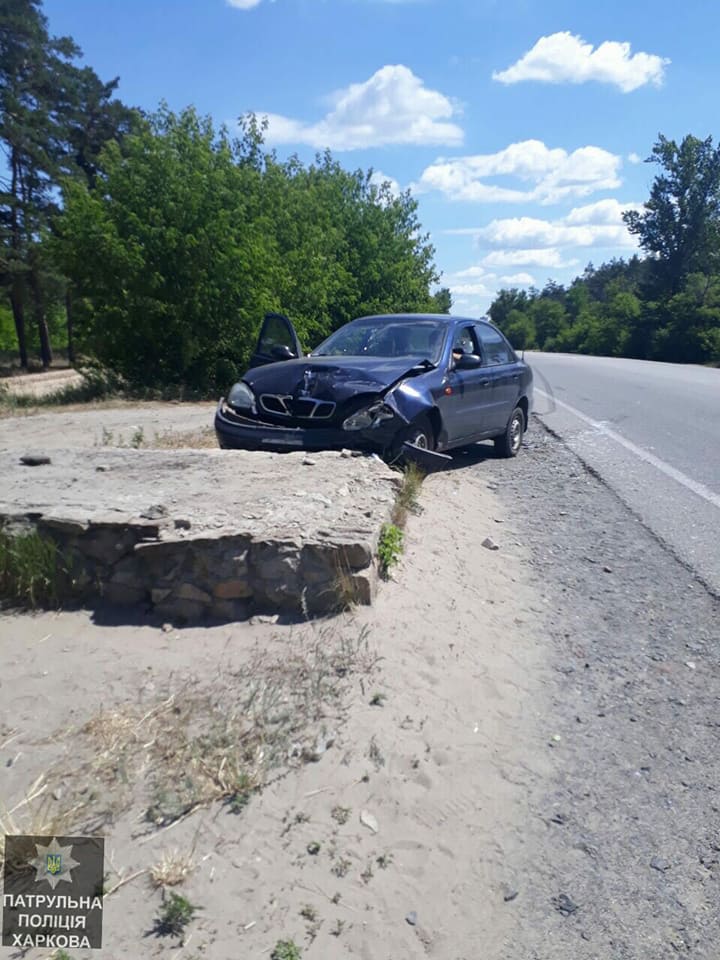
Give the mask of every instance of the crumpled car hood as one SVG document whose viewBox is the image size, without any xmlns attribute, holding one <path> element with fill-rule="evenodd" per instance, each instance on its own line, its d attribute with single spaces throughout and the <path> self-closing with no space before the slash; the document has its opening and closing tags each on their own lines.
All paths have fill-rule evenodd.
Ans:
<svg viewBox="0 0 720 960">
<path fill-rule="evenodd" d="M 380 394 L 414 369 L 413 359 L 408 357 L 394 358 L 360 357 L 307 357 L 294 360 L 280 362 L 250 369 L 242 378 L 256 394 L 280 394 L 293 396 L 307 389 L 307 396 L 341 402 L 357 394 Z"/>
</svg>

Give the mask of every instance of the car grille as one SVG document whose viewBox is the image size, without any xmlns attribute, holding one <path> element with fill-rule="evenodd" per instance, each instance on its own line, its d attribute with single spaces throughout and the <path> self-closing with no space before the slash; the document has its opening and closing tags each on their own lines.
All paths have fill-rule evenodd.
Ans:
<svg viewBox="0 0 720 960">
<path fill-rule="evenodd" d="M 333 402 L 309 398 L 298 398 L 288 395 L 276 395 L 264 394 L 259 397 L 261 407 L 266 413 L 277 416 L 301 419 L 309 419 L 318 420 L 331 418 L 337 405 Z"/>
</svg>

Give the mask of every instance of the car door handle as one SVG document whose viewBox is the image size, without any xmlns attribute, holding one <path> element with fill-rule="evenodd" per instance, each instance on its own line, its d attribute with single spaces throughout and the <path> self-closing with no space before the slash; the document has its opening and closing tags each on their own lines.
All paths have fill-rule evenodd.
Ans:
<svg viewBox="0 0 720 960">
<path fill-rule="evenodd" d="M 490 380 L 484 380 L 482 381 L 481 382 L 481 386 L 484 387 L 489 386 L 490 384 Z"/>
</svg>

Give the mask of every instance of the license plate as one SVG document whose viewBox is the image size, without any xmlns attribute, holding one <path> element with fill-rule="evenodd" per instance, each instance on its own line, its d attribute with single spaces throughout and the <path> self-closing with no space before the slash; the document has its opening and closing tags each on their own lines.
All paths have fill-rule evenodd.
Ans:
<svg viewBox="0 0 720 960">
<path fill-rule="evenodd" d="M 302 441 L 296 438 L 286 439 L 262 438 L 261 443 L 270 445 L 293 446 L 302 446 Z"/>
</svg>

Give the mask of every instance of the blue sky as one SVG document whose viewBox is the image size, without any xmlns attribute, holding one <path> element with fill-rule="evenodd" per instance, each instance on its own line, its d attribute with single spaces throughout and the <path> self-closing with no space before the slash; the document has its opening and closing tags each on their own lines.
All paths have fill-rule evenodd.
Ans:
<svg viewBox="0 0 720 960">
<path fill-rule="evenodd" d="M 164 98 L 174 110 L 190 104 L 228 124 L 248 109 L 270 116 L 269 142 L 283 156 L 296 153 L 306 161 L 326 145 L 346 168 L 371 168 L 418 197 L 421 223 L 431 235 L 443 283 L 453 290 L 455 312 L 484 313 L 497 288 L 570 280 L 587 265 L 635 250 L 619 216 L 622 210 L 646 200 L 655 169 L 644 163 L 659 132 L 671 137 L 716 135 L 720 4 L 690 0 L 681 5 L 664 0 L 605 0 L 601 3 L 560 0 L 123 0 L 44 0 L 52 33 L 72 35 L 102 78 L 121 77 L 120 97 L 150 111 Z"/>
</svg>

